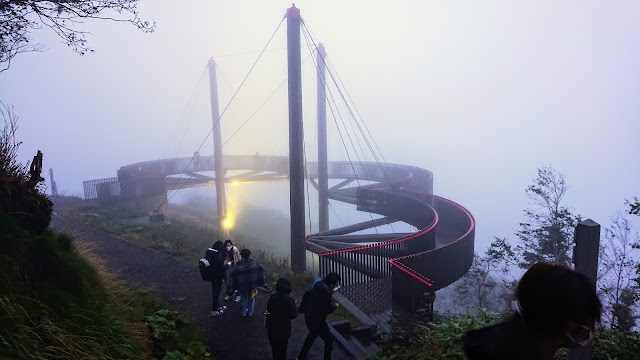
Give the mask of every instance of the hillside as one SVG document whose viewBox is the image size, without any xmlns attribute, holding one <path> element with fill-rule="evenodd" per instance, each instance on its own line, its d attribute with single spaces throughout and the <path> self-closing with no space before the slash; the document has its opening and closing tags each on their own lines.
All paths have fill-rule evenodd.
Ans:
<svg viewBox="0 0 640 360">
<path fill-rule="evenodd" d="M 188 324 L 189 320 L 182 315 L 166 309 L 166 305 L 149 295 L 138 291 L 102 271 L 93 264 L 97 259 L 89 260 L 74 243 L 73 238 L 47 230 L 39 234 L 32 233 L 19 226 L 3 212 L 0 213 L 0 288 L 0 358 L 37 359 L 147 359 L 164 357 L 167 352 L 179 350 L 186 352 L 192 339 L 200 339 L 199 330 Z M 184 319 L 171 329 L 175 334 L 169 338 L 158 336 L 158 323 L 162 321 L 162 317 Z M 203 347 L 200 358 L 204 358 L 205 351 Z"/>
</svg>

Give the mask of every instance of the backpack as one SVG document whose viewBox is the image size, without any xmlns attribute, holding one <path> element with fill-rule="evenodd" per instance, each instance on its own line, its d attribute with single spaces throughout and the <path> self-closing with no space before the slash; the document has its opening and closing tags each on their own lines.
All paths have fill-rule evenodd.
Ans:
<svg viewBox="0 0 640 360">
<path fill-rule="evenodd" d="M 305 291 L 304 295 L 298 308 L 298 312 L 304 314 L 308 309 L 306 308 L 310 305 L 308 305 L 311 300 L 309 299 L 313 296 L 312 295 L 311 291 L 316 284 L 322 280 L 318 279 L 314 281 L 309 289 Z"/>
<path fill-rule="evenodd" d="M 304 294 L 300 304 L 298 308 L 298 312 L 303 314 L 307 311 L 308 303 L 310 302 L 311 292 L 310 290 L 306 290 Z"/>
<path fill-rule="evenodd" d="M 206 256 L 202 258 L 198 261 L 200 273 L 201 276 L 203 281 L 208 281 L 208 282 L 212 281 L 213 277 L 213 268 L 209 260 Z"/>
</svg>

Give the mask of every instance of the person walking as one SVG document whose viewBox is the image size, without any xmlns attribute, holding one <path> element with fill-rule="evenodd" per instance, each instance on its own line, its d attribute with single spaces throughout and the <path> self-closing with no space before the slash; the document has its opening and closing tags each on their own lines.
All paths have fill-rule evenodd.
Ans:
<svg viewBox="0 0 640 360">
<path fill-rule="evenodd" d="M 296 306 L 296 302 L 294 298 L 290 297 L 291 289 L 291 284 L 289 280 L 285 278 L 279 278 L 276 283 L 276 293 L 271 296 L 268 301 L 266 315 L 267 315 L 265 325 L 272 350 L 272 356 L 273 360 L 286 360 L 288 341 L 291 335 L 291 320 L 296 318 L 298 313 Z"/>
<path fill-rule="evenodd" d="M 341 278 L 337 273 L 333 272 L 326 275 L 323 280 L 319 279 L 313 283 L 303 299 L 299 311 L 305 313 L 305 322 L 309 332 L 305 340 L 298 358 L 300 360 L 305 360 L 308 353 L 311 347 L 318 336 L 324 341 L 324 360 L 330 360 L 331 358 L 333 343 L 333 339 L 326 321 L 327 316 L 332 313 L 339 307 L 339 303 L 332 303 L 332 296 L 340 287 Z"/>
<path fill-rule="evenodd" d="M 226 306 L 220 304 L 219 301 L 222 285 L 226 272 L 230 265 L 228 261 L 224 260 L 222 256 L 223 245 L 223 241 L 217 241 L 205 252 L 205 257 L 210 263 L 212 274 L 211 284 L 212 288 L 212 307 L 211 316 L 218 316 L 223 314 L 227 308 Z"/>
<path fill-rule="evenodd" d="M 264 287 L 266 283 L 264 268 L 260 264 L 255 258 L 250 257 L 251 252 L 247 248 L 240 251 L 241 259 L 235 265 L 230 275 L 230 279 L 231 289 L 237 290 L 241 298 L 241 304 L 242 308 L 241 312 L 243 317 L 252 316 L 254 312 L 255 298 L 257 294 L 257 287 Z"/>
<path fill-rule="evenodd" d="M 237 247 L 233 245 L 232 240 L 228 239 L 224 242 L 223 253 L 223 257 L 225 260 L 230 262 L 230 268 L 231 270 L 240 259 L 239 251 Z M 229 283 L 229 275 L 231 271 L 227 271 L 225 277 L 226 289 L 225 294 L 224 301 L 229 301 L 235 295 L 234 301 L 237 303 L 241 301 L 240 297 L 234 289 L 232 289 Z"/>
</svg>

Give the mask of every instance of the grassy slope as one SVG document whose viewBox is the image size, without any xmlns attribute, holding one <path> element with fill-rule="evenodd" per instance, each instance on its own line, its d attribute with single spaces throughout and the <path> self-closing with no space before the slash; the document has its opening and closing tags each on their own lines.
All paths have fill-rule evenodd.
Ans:
<svg viewBox="0 0 640 360">
<path fill-rule="evenodd" d="M 146 317 L 165 307 L 162 303 L 146 294 L 135 291 L 113 277 L 104 275 L 83 256 L 74 244 L 71 237 L 47 231 L 37 235 L 28 232 L 18 226 L 4 213 L 0 212 L 0 285 L 0 358 L 39 359 L 144 359 L 163 356 L 165 351 L 173 349 L 155 341 L 145 321 Z M 171 346 L 186 348 L 185 342 L 200 336 L 197 329 L 186 325 L 173 337 Z"/>
</svg>

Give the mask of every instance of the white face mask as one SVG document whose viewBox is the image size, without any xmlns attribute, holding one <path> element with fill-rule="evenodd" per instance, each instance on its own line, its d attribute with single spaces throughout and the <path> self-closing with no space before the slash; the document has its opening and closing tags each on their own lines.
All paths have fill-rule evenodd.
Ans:
<svg viewBox="0 0 640 360">
<path fill-rule="evenodd" d="M 232 247 L 233 246 L 227 246 L 226 249 L 227 251 L 231 251 Z"/>
<path fill-rule="evenodd" d="M 569 339 L 574 344 L 578 346 L 584 346 L 588 344 L 591 340 L 593 336 L 593 330 L 590 328 L 586 326 L 579 324 L 578 325 L 582 330 L 586 330 L 588 333 L 587 337 L 580 341 L 575 340 L 571 335 L 572 334 L 568 333 L 566 335 Z"/>
</svg>

